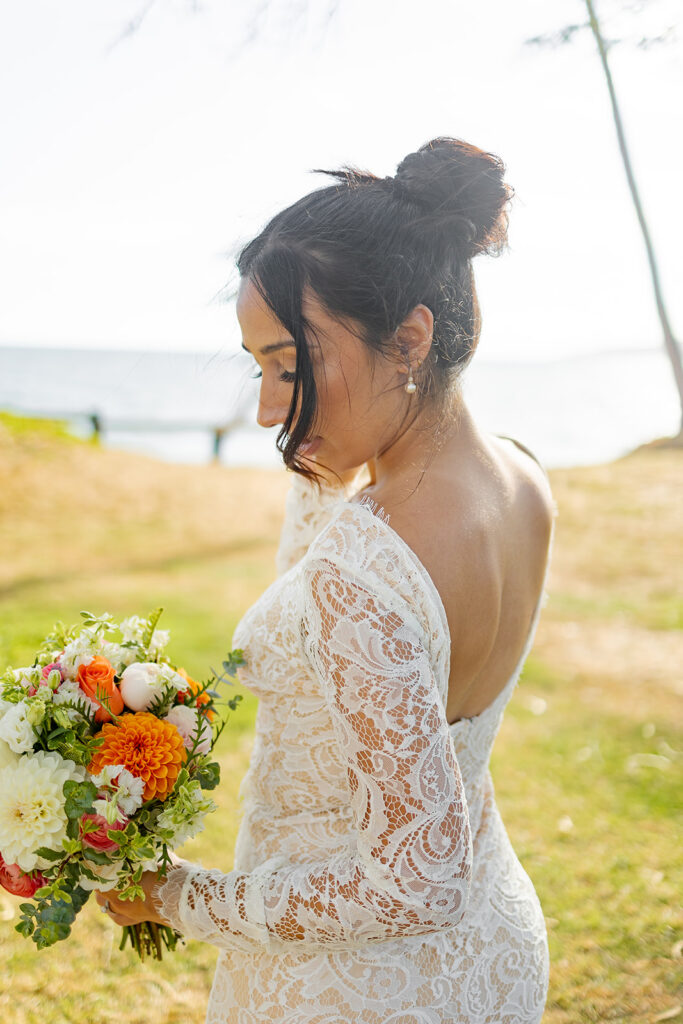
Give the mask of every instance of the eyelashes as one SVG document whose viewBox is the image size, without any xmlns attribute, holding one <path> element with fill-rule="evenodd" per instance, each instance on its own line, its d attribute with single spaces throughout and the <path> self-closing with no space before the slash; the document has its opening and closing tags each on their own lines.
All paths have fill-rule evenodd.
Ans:
<svg viewBox="0 0 683 1024">
<path fill-rule="evenodd" d="M 295 381 L 296 377 L 295 373 L 286 371 L 283 371 L 279 376 L 280 381 L 287 383 L 292 383 Z M 257 379 L 262 378 L 262 371 L 260 370 L 250 375 L 251 379 Z"/>
</svg>

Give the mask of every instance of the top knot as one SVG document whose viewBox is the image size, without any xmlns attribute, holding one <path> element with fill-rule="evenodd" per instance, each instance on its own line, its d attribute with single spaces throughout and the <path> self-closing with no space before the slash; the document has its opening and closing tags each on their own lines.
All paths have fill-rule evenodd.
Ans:
<svg viewBox="0 0 683 1024">
<path fill-rule="evenodd" d="M 393 187 L 399 198 L 405 198 L 422 207 L 429 214 L 429 220 L 438 222 L 443 227 L 450 222 L 471 257 L 482 252 L 497 253 L 507 241 L 508 220 L 505 208 L 514 193 L 513 189 L 503 181 L 505 167 L 499 158 L 459 139 L 447 137 L 439 137 L 425 144 L 417 151 L 406 156 L 398 166 Z"/>
</svg>

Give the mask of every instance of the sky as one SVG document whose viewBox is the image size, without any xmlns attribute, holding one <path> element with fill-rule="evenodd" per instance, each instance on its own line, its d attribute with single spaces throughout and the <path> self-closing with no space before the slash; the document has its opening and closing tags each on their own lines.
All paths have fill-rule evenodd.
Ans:
<svg viewBox="0 0 683 1024">
<path fill-rule="evenodd" d="M 0 22 L 0 345 L 228 351 L 240 345 L 234 306 L 223 297 L 235 279 L 233 255 L 278 210 L 330 180 L 310 170 L 355 164 L 381 175 L 392 174 L 402 157 L 438 134 L 459 137 L 501 157 L 516 193 L 510 212 L 509 250 L 497 258 L 477 257 L 474 264 L 483 318 L 480 359 L 549 359 L 594 351 L 662 347 L 644 248 L 616 143 L 607 91 L 592 38 L 586 30 L 563 48 L 526 46 L 525 40 L 586 19 L 583 0 L 420 0 L 194 0 L 24 0 L 3 6 Z M 683 338 L 683 214 L 678 192 L 683 145 L 679 113 L 683 90 L 683 24 L 668 45 L 639 50 L 633 40 L 676 22 L 676 0 L 596 0 L 607 33 L 626 39 L 609 51 L 633 162 L 659 260 L 662 283 L 674 331 Z"/>
</svg>

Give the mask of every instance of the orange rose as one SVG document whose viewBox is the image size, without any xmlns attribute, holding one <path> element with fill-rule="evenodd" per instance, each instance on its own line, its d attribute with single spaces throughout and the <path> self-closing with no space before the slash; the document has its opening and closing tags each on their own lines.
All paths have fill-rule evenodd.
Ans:
<svg viewBox="0 0 683 1024">
<path fill-rule="evenodd" d="M 115 670 L 108 660 L 102 656 L 95 656 L 89 664 L 80 664 L 78 671 L 78 681 L 81 689 L 99 707 L 94 718 L 99 723 L 110 721 L 113 715 L 121 715 L 124 705 L 120 692 L 114 681 L 115 675 Z"/>
<path fill-rule="evenodd" d="M 198 708 L 209 703 L 211 699 L 209 695 L 205 690 L 200 693 L 198 692 L 201 688 L 201 684 L 192 679 L 183 668 L 178 668 L 177 672 L 188 682 L 191 695 L 197 695 L 195 703 Z M 211 722 L 216 716 L 216 712 L 212 710 L 208 709 L 205 714 Z"/>
</svg>

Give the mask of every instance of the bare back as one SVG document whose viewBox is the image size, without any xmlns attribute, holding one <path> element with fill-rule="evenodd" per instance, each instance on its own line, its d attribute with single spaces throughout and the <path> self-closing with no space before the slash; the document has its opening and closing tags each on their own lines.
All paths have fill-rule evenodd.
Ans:
<svg viewBox="0 0 683 1024">
<path fill-rule="evenodd" d="M 451 635 L 451 664 L 446 716 L 450 724 L 462 718 L 476 717 L 492 703 L 510 679 L 523 653 L 545 574 L 552 523 L 553 501 L 547 476 L 533 455 L 512 439 L 480 433 L 478 444 L 455 459 L 442 452 L 414 494 L 401 501 L 392 502 L 390 493 L 382 495 L 382 503 L 395 530 L 413 550 L 433 580 L 445 608 Z"/>
</svg>

